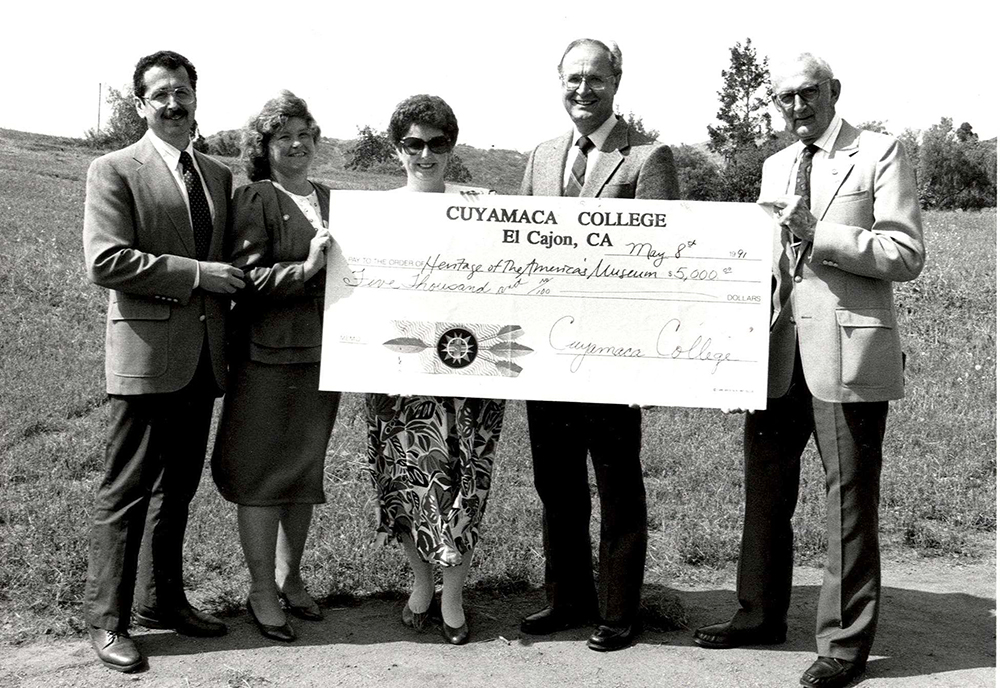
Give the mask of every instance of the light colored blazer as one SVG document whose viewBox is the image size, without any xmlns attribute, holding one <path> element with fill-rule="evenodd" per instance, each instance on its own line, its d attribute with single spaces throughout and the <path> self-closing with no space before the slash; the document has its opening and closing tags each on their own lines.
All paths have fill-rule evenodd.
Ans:
<svg viewBox="0 0 1000 688">
<path fill-rule="evenodd" d="M 790 296 L 779 310 L 777 296 L 771 322 L 768 397 L 781 397 L 790 387 L 797 336 L 805 380 L 813 396 L 831 402 L 884 401 L 903 397 L 903 364 L 891 283 L 916 279 L 923 267 L 925 254 L 914 172 L 899 141 L 885 135 L 859 130 L 844 121 L 830 158 L 814 158 L 811 177 L 811 211 L 818 220 L 813 243 L 804 243 L 797 252 L 790 247 L 780 227 L 775 223 L 773 254 L 774 294 L 790 288 Z M 769 200 L 788 192 L 789 179 L 801 144 L 796 143 L 766 159 L 763 168 L 760 199 Z"/>
<path fill-rule="evenodd" d="M 670 148 L 629 132 L 624 120 L 619 119 L 598 152 L 599 157 L 592 171 L 588 173 L 580 196 L 587 197 L 658 199 L 677 199 L 679 195 L 677 177 Z M 540 144 L 530 154 L 520 190 L 520 195 L 559 196 L 563 194 L 564 167 L 568 151 L 573 142 L 575 131 L 571 130 L 563 135 Z"/>
<path fill-rule="evenodd" d="M 234 266 L 244 270 L 248 281 L 245 289 L 237 295 L 233 313 L 232 344 L 253 360 L 266 363 L 312 363 L 320 361 L 325 283 L 325 269 L 305 281 L 303 265 L 316 230 L 291 198 L 277 189 L 266 179 L 236 189 L 233 201 L 233 244 L 227 253 Z M 323 222 L 329 222 L 330 189 L 311 181 L 317 193 Z"/>
<path fill-rule="evenodd" d="M 89 277 L 94 283 L 110 290 L 106 334 L 106 377 L 108 394 L 130 395 L 169 392 L 181 389 L 193 379 L 207 337 L 215 380 L 220 390 L 224 389 L 225 372 L 224 343 L 229 297 L 193 289 L 197 268 L 195 240 L 187 206 L 171 172 L 146 136 L 137 143 L 94 160 L 88 169 L 83 234 L 84 254 Z M 212 198 L 215 215 L 208 260 L 222 261 L 233 176 L 227 167 L 195 151 L 195 157 Z"/>
</svg>

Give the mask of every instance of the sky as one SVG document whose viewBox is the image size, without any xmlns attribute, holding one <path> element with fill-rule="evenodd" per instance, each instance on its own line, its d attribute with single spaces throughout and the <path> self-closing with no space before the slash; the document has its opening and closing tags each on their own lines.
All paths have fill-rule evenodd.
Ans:
<svg viewBox="0 0 1000 688">
<path fill-rule="evenodd" d="M 325 136 L 352 139 L 363 124 L 383 130 L 397 102 L 414 93 L 440 94 L 454 109 L 460 125 L 460 143 L 524 151 L 568 129 L 556 67 L 566 43 L 581 36 L 618 41 L 624 55 L 624 71 L 616 102 L 621 111 L 636 113 L 669 144 L 706 142 L 708 125 L 715 123 L 722 70 L 729 67 L 729 49 L 750 37 L 760 60 L 808 50 L 827 59 L 844 88 L 837 110 L 849 121 L 883 120 L 891 133 L 930 127 L 944 117 L 970 122 L 982 139 L 997 136 L 996 34 L 987 3 L 956 2 L 921 5 L 913 2 L 815 3 L 716 0 L 696 3 L 580 1 L 570 5 L 512 0 L 505 2 L 351 2 L 220 3 L 206 0 L 174 3 L 103 2 L 62 4 L 29 2 L 5 11 L 0 57 L 8 68 L 0 101 L 0 128 L 78 137 L 97 125 L 100 89 L 129 85 L 137 58 L 165 48 L 188 56 L 199 72 L 197 119 L 203 135 L 241 127 L 277 90 L 288 89 L 306 99 Z"/>
</svg>

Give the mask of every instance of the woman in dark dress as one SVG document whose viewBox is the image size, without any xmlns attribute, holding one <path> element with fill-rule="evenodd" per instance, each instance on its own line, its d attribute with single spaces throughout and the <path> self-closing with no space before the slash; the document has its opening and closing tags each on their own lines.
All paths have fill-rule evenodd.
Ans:
<svg viewBox="0 0 1000 688">
<path fill-rule="evenodd" d="M 461 596 L 479 536 L 479 527 L 491 485 L 493 459 L 504 416 L 504 400 L 371 394 L 367 395 L 369 469 L 378 500 L 378 540 L 396 539 L 401 543 L 414 573 L 414 587 L 402 613 L 403 623 L 421 631 L 436 612 L 433 565 L 441 566 L 443 585 L 441 599 L 442 633 L 449 643 L 464 644 L 469 637 Z M 400 102 L 390 120 L 389 133 L 407 175 L 407 185 L 399 191 L 455 193 L 460 190 L 444 182 L 444 174 L 458 135 L 458 124 L 452 109 L 438 96 L 417 95 Z"/>
<path fill-rule="evenodd" d="M 222 496 L 238 505 L 239 532 L 252 583 L 246 606 L 263 636 L 288 642 L 296 638 L 285 611 L 309 621 L 322 619 L 321 609 L 305 589 L 299 568 L 315 503 L 324 503 L 323 478 L 326 447 L 334 425 L 340 394 L 318 390 L 326 253 L 333 241 L 327 227 L 330 190 L 307 177 L 321 133 L 303 100 L 286 91 L 268 102 L 243 133 L 243 158 L 251 183 L 233 193 L 233 245 L 228 247 L 230 262 L 243 270 L 248 282 L 231 312 L 230 378 L 212 461 L 213 476 Z"/>
</svg>

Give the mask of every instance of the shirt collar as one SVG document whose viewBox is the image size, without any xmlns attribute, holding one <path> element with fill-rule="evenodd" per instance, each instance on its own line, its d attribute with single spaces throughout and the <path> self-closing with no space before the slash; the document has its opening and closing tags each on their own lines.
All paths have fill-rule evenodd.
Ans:
<svg viewBox="0 0 1000 688">
<path fill-rule="evenodd" d="M 593 132 L 587 136 L 594 145 L 596 150 L 601 150 L 606 140 L 617 123 L 617 117 L 612 114 Z M 574 144 L 582 134 L 575 128 L 575 133 Z"/>
<path fill-rule="evenodd" d="M 179 163 L 180 156 L 182 151 L 179 150 L 172 145 L 164 141 L 154 134 L 151 130 L 147 129 L 146 136 L 171 170 L 176 169 Z M 193 148 L 190 139 L 187 146 L 184 150 L 193 158 Z"/>
<path fill-rule="evenodd" d="M 836 141 L 842 126 L 843 120 L 840 115 L 835 114 L 834 118 L 820 137 L 813 142 L 814 145 L 828 154 L 832 153 L 833 147 Z"/>
</svg>

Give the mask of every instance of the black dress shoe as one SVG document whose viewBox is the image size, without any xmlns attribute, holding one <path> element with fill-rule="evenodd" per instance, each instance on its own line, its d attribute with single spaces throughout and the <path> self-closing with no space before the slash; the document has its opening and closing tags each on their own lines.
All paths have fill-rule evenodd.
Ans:
<svg viewBox="0 0 1000 688">
<path fill-rule="evenodd" d="M 291 642 L 296 640 L 296 635 L 293 629 L 287 620 L 281 625 L 271 625 L 262 623 L 256 615 L 253 609 L 250 598 L 248 597 L 246 605 L 249 615 L 262 635 L 267 638 L 283 642 Z"/>
<path fill-rule="evenodd" d="M 800 680 L 800 684 L 812 688 L 841 688 L 851 683 L 863 674 L 866 664 L 865 660 L 854 662 L 837 658 L 821 656 L 805 671 Z"/>
<path fill-rule="evenodd" d="M 129 673 L 136 671 L 145 665 L 145 659 L 127 632 L 118 632 L 90 626 L 89 631 L 90 640 L 99 658 L 105 666 L 120 672 Z"/>
<path fill-rule="evenodd" d="M 727 649 L 750 645 L 771 645 L 784 643 L 786 639 L 786 627 L 765 627 L 735 628 L 731 622 L 725 622 L 699 628 L 694 633 L 694 643 L 702 647 L 712 649 Z"/>
<path fill-rule="evenodd" d="M 437 621 L 441 621 L 440 602 L 436 597 L 432 599 L 429 608 L 422 613 L 413 612 L 409 607 L 408 602 L 404 603 L 401 618 L 403 624 L 419 632 L 421 632 L 432 625 Z"/>
<path fill-rule="evenodd" d="M 278 596 L 284 608 L 290 613 L 298 618 L 309 621 L 322 621 L 324 618 L 323 612 L 317 603 L 310 597 L 311 604 L 307 606 L 299 606 L 292 604 L 287 595 L 283 592 L 279 592 Z"/>
<path fill-rule="evenodd" d="M 154 629 L 166 629 L 173 630 L 182 635 L 197 637 L 213 637 L 225 635 L 227 631 L 226 625 L 218 619 L 211 615 L 187 605 L 169 612 L 146 610 L 136 612 L 135 616 L 138 623 L 147 628 Z"/>
<path fill-rule="evenodd" d="M 622 626 L 610 626 L 602 624 L 598 626 L 587 642 L 587 647 L 596 651 L 615 651 L 630 646 L 638 633 L 637 625 L 633 624 Z"/>
<path fill-rule="evenodd" d="M 459 628 L 454 628 L 442 621 L 442 634 L 446 641 L 454 645 L 465 645 L 469 640 L 470 635 L 467 622 L 464 622 Z"/>
<path fill-rule="evenodd" d="M 520 630 L 524 633 L 532 635 L 545 635 L 573 628 L 589 625 L 589 620 L 588 616 L 573 609 L 563 610 L 551 607 L 547 607 L 527 616 L 521 621 Z"/>
</svg>

